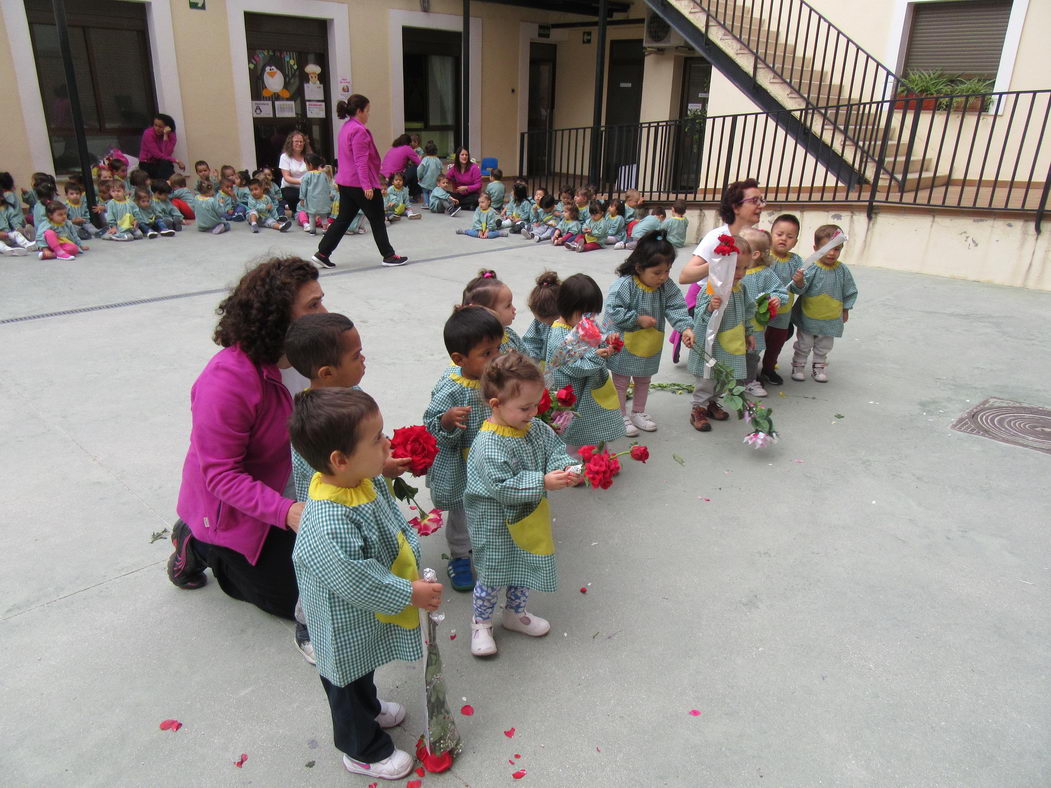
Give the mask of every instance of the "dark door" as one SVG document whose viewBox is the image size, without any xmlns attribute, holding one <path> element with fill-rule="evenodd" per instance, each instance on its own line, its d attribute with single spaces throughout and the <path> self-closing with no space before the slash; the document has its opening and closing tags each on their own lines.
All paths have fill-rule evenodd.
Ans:
<svg viewBox="0 0 1051 788">
<path fill-rule="evenodd" d="M 257 166 L 277 166 L 286 137 L 293 131 L 301 131 L 309 137 L 313 150 L 330 163 L 335 159 L 331 131 L 330 74 L 327 58 L 327 23 L 323 20 L 252 13 L 245 13 L 245 21 Z"/>
<path fill-rule="evenodd" d="M 419 133 L 422 143 L 432 141 L 436 144 L 439 156 L 444 158 L 452 155 L 461 137 L 462 116 L 460 111 L 461 79 L 461 32 L 405 27 L 403 33 L 404 112 L 405 128 L 392 130 L 396 137 L 402 133 Z M 384 140 L 378 146 L 384 151 Z"/>
<path fill-rule="evenodd" d="M 699 185 L 706 119 L 711 77 L 711 64 L 702 57 L 685 58 L 682 79 L 683 85 L 673 161 L 673 182 L 671 191 L 694 193 Z"/>
<path fill-rule="evenodd" d="M 639 123 L 641 106 L 644 63 L 643 39 L 638 39 L 610 41 L 605 120 L 606 130 L 603 176 L 604 182 L 617 190 L 636 186 L 638 174 Z"/>
<path fill-rule="evenodd" d="M 527 136 L 526 172 L 532 177 L 551 174 L 549 170 L 551 159 L 551 137 L 550 133 L 553 123 L 553 116 L 555 89 L 555 74 L 557 45 L 533 42 L 530 48 L 528 109 L 528 124 L 527 128 L 530 132 Z"/>
</svg>

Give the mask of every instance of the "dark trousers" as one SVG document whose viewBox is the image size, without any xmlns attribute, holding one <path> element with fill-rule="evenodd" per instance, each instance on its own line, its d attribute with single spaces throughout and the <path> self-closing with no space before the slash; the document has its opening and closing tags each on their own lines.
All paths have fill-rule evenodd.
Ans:
<svg viewBox="0 0 1051 788">
<path fill-rule="evenodd" d="M 292 620 L 299 595 L 291 556 L 294 547 L 296 534 L 290 529 L 271 527 L 258 560 L 254 566 L 240 553 L 234 550 L 192 539 L 191 544 L 195 557 L 211 569 L 222 590 L 230 597 L 253 604 L 265 612 Z"/>
<path fill-rule="evenodd" d="M 762 363 L 762 370 L 769 372 L 774 372 L 779 355 L 790 334 L 790 328 L 777 328 L 768 326 L 765 331 L 766 348 Z"/>
<path fill-rule="evenodd" d="M 158 161 L 150 161 L 146 162 L 140 161 L 139 168 L 145 171 L 152 180 L 165 180 L 171 176 L 174 172 L 174 163 L 164 160 Z"/>
<path fill-rule="evenodd" d="M 463 194 L 453 190 L 452 195 L 459 201 L 459 205 L 462 210 L 473 210 L 478 208 L 479 192 Z"/>
<path fill-rule="evenodd" d="M 284 200 L 294 215 L 296 212 L 300 195 L 300 190 L 298 186 L 287 186 L 281 188 L 282 195 Z"/>
<path fill-rule="evenodd" d="M 375 763 L 388 757 L 394 752 L 395 746 L 390 736 L 380 726 L 376 719 L 381 709 L 374 680 L 374 671 L 369 673 L 342 687 L 336 686 L 323 677 L 319 677 L 328 697 L 332 719 L 334 745 L 352 759 L 368 764 Z"/>
<path fill-rule="evenodd" d="M 386 258 L 394 255 L 395 251 L 390 243 L 387 233 L 382 197 L 378 188 L 373 190 L 372 200 L 365 199 L 364 190 L 360 188 L 340 185 L 339 190 L 340 209 L 336 218 L 329 226 L 319 244 L 318 251 L 328 257 L 339 244 L 355 215 L 361 210 L 370 223 L 373 238 L 382 257 Z"/>
</svg>

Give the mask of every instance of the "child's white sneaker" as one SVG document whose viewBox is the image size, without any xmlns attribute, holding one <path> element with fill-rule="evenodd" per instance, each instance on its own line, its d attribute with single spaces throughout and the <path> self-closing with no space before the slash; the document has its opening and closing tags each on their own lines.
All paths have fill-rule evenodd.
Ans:
<svg viewBox="0 0 1051 788">
<path fill-rule="evenodd" d="M 358 234 L 364 234 L 367 232 L 367 228 L 363 225 L 359 225 L 359 226 L 356 232 Z"/>
<path fill-rule="evenodd" d="M 491 656 L 497 654 L 497 647 L 492 632 L 492 621 L 480 621 L 473 618 L 471 627 L 472 631 L 471 650 L 472 655 L 478 657 Z"/>
<path fill-rule="evenodd" d="M 74 260 L 75 256 L 71 255 L 64 251 L 56 253 L 56 259 L 65 261 Z"/>
<path fill-rule="evenodd" d="M 813 377 L 815 381 L 823 383 L 828 382 L 828 377 L 826 373 L 826 367 L 823 365 L 819 365 L 815 364 L 813 367 Z"/>
<path fill-rule="evenodd" d="M 657 425 L 646 412 L 633 412 L 631 415 L 631 420 L 635 426 L 644 431 L 651 432 L 655 432 L 657 429 Z"/>
<path fill-rule="evenodd" d="M 550 630 L 550 625 L 548 621 L 526 611 L 519 615 L 510 610 L 505 608 L 502 617 L 502 625 L 504 629 L 519 632 L 534 637 L 545 636 Z"/>
<path fill-rule="evenodd" d="M 396 780 L 406 776 L 412 771 L 415 761 L 409 753 L 396 749 L 389 757 L 375 763 L 369 764 L 355 760 L 344 754 L 343 759 L 344 766 L 349 772 L 387 780 Z"/>
<path fill-rule="evenodd" d="M 388 729 L 398 726 L 405 718 L 406 714 L 406 710 L 404 706 L 396 702 L 390 702 L 380 699 L 381 710 L 375 719 L 382 729 Z"/>
<path fill-rule="evenodd" d="M 746 393 L 755 397 L 765 397 L 769 395 L 767 391 L 757 379 L 746 384 L 744 388 Z"/>
<path fill-rule="evenodd" d="M 422 214 L 414 212 L 407 212 L 407 215 L 410 220 L 417 220 L 422 218 Z"/>
<path fill-rule="evenodd" d="M 613 249 L 617 250 L 621 250 L 625 249 L 625 242 L 621 241 L 619 241 L 614 244 Z"/>
<path fill-rule="evenodd" d="M 625 433 L 628 437 L 635 437 L 639 435 L 639 431 L 632 419 L 628 416 L 624 416 L 623 418 Z"/>
<path fill-rule="evenodd" d="M 797 381 L 805 381 L 804 368 L 801 366 L 797 366 L 793 365 L 791 375 L 792 380 Z"/>
</svg>

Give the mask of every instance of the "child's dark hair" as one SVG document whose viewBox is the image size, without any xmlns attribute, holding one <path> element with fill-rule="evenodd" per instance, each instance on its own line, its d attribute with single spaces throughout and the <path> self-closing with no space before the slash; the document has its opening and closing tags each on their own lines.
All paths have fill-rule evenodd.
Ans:
<svg viewBox="0 0 1051 788">
<path fill-rule="evenodd" d="M 172 188 L 167 182 L 162 179 L 158 179 L 156 183 L 152 187 L 153 194 L 163 196 L 172 194 Z"/>
<path fill-rule="evenodd" d="M 225 164 L 220 167 L 220 176 L 227 177 L 232 177 L 237 173 L 236 169 L 233 165 Z"/>
<path fill-rule="evenodd" d="M 214 192 L 214 186 L 210 180 L 200 180 L 197 185 L 197 191 L 199 194 L 206 195 Z"/>
<path fill-rule="evenodd" d="M 84 190 L 83 184 L 78 180 L 74 180 L 71 178 L 66 181 L 64 188 L 64 193 L 68 194 L 73 191 L 79 192 L 83 192 Z"/>
<path fill-rule="evenodd" d="M 14 182 L 13 177 L 10 172 L 2 171 L 0 174 L 0 190 L 5 191 L 11 191 L 14 187 Z"/>
<path fill-rule="evenodd" d="M 303 391 L 296 395 L 289 430 L 292 446 L 313 469 L 321 473 L 332 473 L 330 459 L 333 452 L 338 451 L 345 455 L 351 455 L 362 438 L 369 437 L 360 435 L 360 426 L 364 419 L 378 412 L 378 405 L 372 397 L 363 391 L 349 388 L 316 388 Z"/>
<path fill-rule="evenodd" d="M 220 189 L 227 188 L 232 189 L 235 184 L 234 179 L 227 176 L 220 179 Z"/>
<path fill-rule="evenodd" d="M 519 203 L 528 199 L 528 192 L 526 184 L 521 182 L 515 182 L 512 187 L 512 196 L 514 202 Z"/>
<path fill-rule="evenodd" d="M 186 179 L 184 175 L 177 173 L 175 173 L 169 177 L 168 182 L 173 188 L 186 188 Z"/>
<path fill-rule="evenodd" d="M 617 276 L 630 276 L 642 270 L 667 264 L 673 264 L 676 256 L 676 249 L 667 239 L 667 235 L 665 231 L 659 229 L 648 232 L 640 239 L 632 252 L 616 270 Z"/>
<path fill-rule="evenodd" d="M 563 185 L 559 193 L 560 198 L 564 194 L 569 194 L 571 199 L 575 193 L 575 188 L 573 184 Z"/>
<path fill-rule="evenodd" d="M 194 169 L 195 171 L 203 166 L 210 169 L 207 161 L 201 160 L 197 160 L 194 164 Z"/>
<path fill-rule="evenodd" d="M 599 200 L 593 199 L 589 202 L 588 209 L 589 215 L 593 216 L 598 215 L 603 215 L 605 212 L 605 207 Z"/>
<path fill-rule="evenodd" d="M 672 207 L 673 212 L 678 215 L 684 215 L 686 211 L 686 204 L 684 200 L 680 199 L 673 202 Z"/>
<path fill-rule="evenodd" d="M 554 197 L 550 195 L 546 194 L 540 200 L 539 206 L 542 210 L 547 211 L 551 210 L 555 207 L 556 201 Z"/>
<path fill-rule="evenodd" d="M 59 210 L 67 210 L 67 206 L 62 202 L 55 200 L 45 202 L 45 211 L 47 216 L 49 217 Z"/>
<path fill-rule="evenodd" d="M 237 178 L 241 180 L 246 186 L 251 177 L 247 169 L 246 169 L 236 171 Z"/>
<path fill-rule="evenodd" d="M 572 205 L 568 205 L 563 207 L 563 211 L 566 217 L 573 220 L 579 220 L 579 208 L 574 204 Z"/>
<path fill-rule="evenodd" d="M 309 169 L 318 169 L 324 165 L 324 161 L 323 157 L 315 153 L 307 153 L 303 158 Z"/>
<path fill-rule="evenodd" d="M 649 211 L 650 215 L 658 216 L 663 218 L 667 216 L 664 208 L 660 205 L 656 205 L 651 207 Z"/>
<path fill-rule="evenodd" d="M 151 193 L 148 189 L 140 188 L 134 189 L 133 198 L 136 202 L 144 198 L 147 199 L 152 199 Z"/>
<path fill-rule="evenodd" d="M 498 279 L 495 271 L 487 269 L 481 269 L 476 277 L 467 284 L 464 289 L 461 302 L 462 306 L 477 305 L 492 309 L 496 302 L 496 297 L 506 285 Z"/>
<path fill-rule="evenodd" d="M 128 169 L 128 163 L 122 159 L 114 158 L 110 158 L 107 162 L 109 168 L 111 172 L 115 172 Z"/>
<path fill-rule="evenodd" d="M 557 295 L 557 304 L 559 315 L 567 321 L 576 313 L 584 314 L 601 312 L 603 307 L 603 298 L 601 289 L 591 277 L 585 274 L 579 273 L 571 276 L 562 282 Z"/>
<path fill-rule="evenodd" d="M 405 175 L 404 172 L 399 170 L 391 174 L 390 179 L 390 183 L 393 183 L 395 180 L 400 178 L 404 183 L 405 179 Z"/>
<path fill-rule="evenodd" d="M 48 181 L 42 181 L 35 186 L 33 190 L 39 201 L 46 203 L 56 198 L 57 190 L 54 184 Z"/>
<path fill-rule="evenodd" d="M 424 147 L 424 151 L 425 155 L 430 156 L 436 156 L 438 152 L 437 146 L 433 140 L 428 140 Z"/>
<path fill-rule="evenodd" d="M 735 218 L 734 208 L 743 204 L 744 196 L 747 189 L 752 188 L 759 188 L 758 183 L 753 177 L 745 180 L 734 182 L 728 186 L 722 197 L 719 208 L 720 217 L 728 224 L 732 223 Z"/>
<path fill-rule="evenodd" d="M 137 168 L 129 172 L 128 181 L 133 189 L 141 187 L 148 187 L 150 182 L 150 176 L 143 170 Z"/>
<path fill-rule="evenodd" d="M 497 168 L 492 168 L 490 171 L 490 181 L 500 181 L 503 177 L 503 173 L 501 169 Z"/>
<path fill-rule="evenodd" d="M 815 245 L 822 245 L 833 237 L 838 233 L 843 233 L 842 229 L 837 225 L 831 224 L 820 225 L 815 231 L 814 239 Z"/>
<path fill-rule="evenodd" d="M 253 186 L 259 186 L 260 188 L 264 188 L 262 181 L 257 178 L 252 178 L 247 181 L 246 187 L 250 188 Z"/>
<path fill-rule="evenodd" d="M 512 350 L 494 358 L 486 364 L 480 379 L 480 390 L 484 400 L 495 398 L 510 399 L 518 395 L 524 382 L 544 385 L 544 375 L 534 361 L 517 351 Z"/>
<path fill-rule="evenodd" d="M 458 353 L 466 357 L 471 350 L 487 339 L 501 339 L 504 334 L 504 328 L 494 313 L 484 306 L 474 305 L 464 306 L 458 304 L 444 326 L 443 337 L 448 354 Z"/>
<path fill-rule="evenodd" d="M 624 204 L 622 200 L 617 198 L 612 198 L 607 204 L 607 210 L 613 208 L 617 216 L 624 217 Z"/>
<path fill-rule="evenodd" d="M 344 315 L 336 313 L 312 313 L 303 316 L 291 323 L 286 334 L 284 348 L 287 359 L 298 373 L 311 380 L 315 378 L 319 370 L 325 366 L 337 366 L 343 353 L 343 339 L 344 333 L 354 328 L 354 323 Z"/>
<path fill-rule="evenodd" d="M 536 285 L 530 294 L 527 303 L 530 310 L 537 318 L 543 320 L 559 318 L 559 313 L 557 301 L 561 281 L 557 273 L 550 271 L 545 271 L 536 278 Z"/>
<path fill-rule="evenodd" d="M 534 189 L 534 194 L 537 192 L 542 192 L 543 196 L 548 196 L 548 191 L 545 187 L 541 186 L 539 186 Z"/>
<path fill-rule="evenodd" d="M 774 219 L 771 228 L 782 222 L 794 225 L 798 234 L 801 226 L 798 218 L 794 215 L 786 213 L 780 215 Z"/>
</svg>

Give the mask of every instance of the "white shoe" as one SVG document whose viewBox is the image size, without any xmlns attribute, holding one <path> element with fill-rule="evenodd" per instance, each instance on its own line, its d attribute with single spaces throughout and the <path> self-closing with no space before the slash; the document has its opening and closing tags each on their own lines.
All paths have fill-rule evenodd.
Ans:
<svg viewBox="0 0 1051 788">
<path fill-rule="evenodd" d="M 755 380 L 746 384 L 744 388 L 746 393 L 755 397 L 765 397 L 769 395 L 767 391 L 758 380 Z"/>
<path fill-rule="evenodd" d="M 646 412 L 633 412 L 631 415 L 631 420 L 635 426 L 644 431 L 649 432 L 655 432 L 657 429 L 657 425 Z"/>
<path fill-rule="evenodd" d="M 356 233 L 359 234 L 365 234 L 367 231 L 366 227 L 363 225 L 357 229 Z"/>
<path fill-rule="evenodd" d="M 625 430 L 625 434 L 629 437 L 635 437 L 639 435 L 639 431 L 631 418 L 624 415 L 623 419 Z"/>
<path fill-rule="evenodd" d="M 380 699 L 381 710 L 375 719 L 382 729 L 388 729 L 398 726 L 405 718 L 406 714 L 406 710 L 404 706 L 398 703 L 385 701 Z"/>
<path fill-rule="evenodd" d="M 805 381 L 804 368 L 801 366 L 794 366 L 793 364 L 791 375 L 792 380 L 797 381 Z"/>
<path fill-rule="evenodd" d="M 396 748 L 392 755 L 378 762 L 370 764 L 357 761 L 344 754 L 343 759 L 344 766 L 349 772 L 387 780 L 396 780 L 406 776 L 412 771 L 415 761 L 409 753 Z"/>
<path fill-rule="evenodd" d="M 815 364 L 813 367 L 813 377 L 816 382 L 821 382 L 823 383 L 828 382 L 828 378 L 825 366 Z"/>
<path fill-rule="evenodd" d="M 502 620 L 503 629 L 519 632 L 534 637 L 540 637 L 546 635 L 550 630 L 550 623 L 544 619 L 532 614 L 527 611 L 520 615 L 516 615 L 512 610 L 504 609 Z"/>
<path fill-rule="evenodd" d="M 625 242 L 619 241 L 618 242 L 614 244 L 613 249 L 617 250 L 621 250 L 625 249 Z"/>
<path fill-rule="evenodd" d="M 471 629 L 472 629 L 471 651 L 472 655 L 478 657 L 491 656 L 497 654 L 497 647 L 492 632 L 492 621 L 479 621 L 476 619 L 472 619 Z"/>
</svg>

